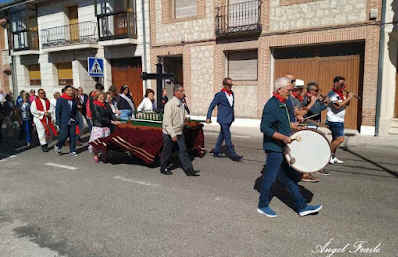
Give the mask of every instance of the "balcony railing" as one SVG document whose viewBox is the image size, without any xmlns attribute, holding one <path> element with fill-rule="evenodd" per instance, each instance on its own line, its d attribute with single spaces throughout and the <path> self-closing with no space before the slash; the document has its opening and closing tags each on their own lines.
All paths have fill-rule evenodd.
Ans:
<svg viewBox="0 0 398 257">
<path fill-rule="evenodd" d="M 257 34 L 261 33 L 261 0 L 253 0 L 245 2 L 216 7 L 216 19 L 215 23 L 216 29 L 216 34 L 218 37 L 225 36 L 229 34 L 242 33 L 253 33 Z"/>
<path fill-rule="evenodd" d="M 65 46 L 77 44 L 94 43 L 98 40 L 97 26 L 97 22 L 83 22 L 79 23 L 61 26 L 41 30 L 41 38 L 42 48 L 46 48 L 55 47 Z"/>
<path fill-rule="evenodd" d="M 115 14 L 106 14 L 98 16 L 99 30 L 99 40 L 103 41 L 106 40 L 110 40 L 127 38 L 131 38 L 136 39 L 137 37 L 137 29 L 136 14 L 133 10 L 128 12 L 123 12 Z"/>
<path fill-rule="evenodd" d="M 17 32 L 12 32 L 12 37 L 13 49 L 14 51 L 33 50 L 38 50 L 39 48 L 39 39 L 37 31 L 21 31 Z"/>
</svg>

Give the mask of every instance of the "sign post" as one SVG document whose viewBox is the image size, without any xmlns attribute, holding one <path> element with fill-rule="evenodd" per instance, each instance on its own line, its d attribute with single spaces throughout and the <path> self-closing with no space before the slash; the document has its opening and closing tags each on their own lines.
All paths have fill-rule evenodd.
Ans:
<svg viewBox="0 0 398 257">
<path fill-rule="evenodd" d="M 88 72 L 89 76 L 93 77 L 100 78 L 104 77 L 104 59 L 100 58 L 90 57 L 88 57 Z"/>
</svg>

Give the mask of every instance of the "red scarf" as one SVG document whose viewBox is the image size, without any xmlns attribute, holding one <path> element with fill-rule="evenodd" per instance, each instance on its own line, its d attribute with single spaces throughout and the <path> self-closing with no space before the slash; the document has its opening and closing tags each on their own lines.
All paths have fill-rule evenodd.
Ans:
<svg viewBox="0 0 398 257">
<path fill-rule="evenodd" d="M 103 102 L 102 102 L 95 100 L 93 103 L 98 106 L 101 107 L 105 107 L 105 103 Z"/>
<path fill-rule="evenodd" d="M 281 97 L 278 93 L 273 93 L 273 96 L 278 99 L 281 103 L 285 103 L 286 101 L 286 99 Z"/>
<path fill-rule="evenodd" d="M 61 97 L 66 100 L 71 100 L 71 101 L 75 99 L 73 97 L 68 95 L 65 93 L 63 93 Z"/>
<path fill-rule="evenodd" d="M 303 96 L 297 92 L 293 91 L 292 94 L 293 96 L 301 102 L 304 100 Z"/>
<path fill-rule="evenodd" d="M 233 94 L 232 90 L 229 90 L 224 88 L 220 91 L 227 93 L 229 95 Z"/>
<path fill-rule="evenodd" d="M 50 128 L 51 130 L 56 137 L 57 135 L 57 131 L 54 125 L 51 120 L 51 117 L 48 117 L 44 116 L 43 119 L 40 120 L 45 130 L 46 135 L 48 136 L 52 135 L 50 133 Z M 38 111 L 40 111 L 44 112 L 44 107 L 41 101 L 41 98 L 37 97 L 36 97 L 34 101 L 35 101 L 36 107 Z M 50 107 L 50 103 L 48 99 L 44 99 L 46 106 L 46 110 L 48 111 Z"/>
<path fill-rule="evenodd" d="M 343 91 L 344 90 L 337 90 L 333 88 L 333 91 L 339 96 L 342 101 L 346 100 L 345 99 L 345 97 Z"/>
</svg>

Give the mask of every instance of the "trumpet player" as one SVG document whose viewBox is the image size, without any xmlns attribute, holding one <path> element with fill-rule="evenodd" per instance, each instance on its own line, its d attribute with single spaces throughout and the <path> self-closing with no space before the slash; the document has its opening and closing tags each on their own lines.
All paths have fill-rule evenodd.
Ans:
<svg viewBox="0 0 398 257">
<path fill-rule="evenodd" d="M 329 164 L 340 164 L 345 163 L 338 159 L 335 154 L 337 149 L 344 141 L 344 128 L 345 110 L 348 105 L 353 97 L 353 93 L 344 94 L 345 82 L 345 78 L 340 76 L 335 76 L 334 81 L 333 89 L 329 92 L 328 96 L 331 101 L 327 109 L 327 120 L 326 120 L 328 128 L 332 131 L 332 140 L 331 145 L 332 157 Z"/>
</svg>

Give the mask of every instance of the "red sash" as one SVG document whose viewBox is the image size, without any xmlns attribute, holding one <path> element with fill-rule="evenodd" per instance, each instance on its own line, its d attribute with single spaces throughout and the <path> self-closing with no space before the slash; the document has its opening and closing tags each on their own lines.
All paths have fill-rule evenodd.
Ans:
<svg viewBox="0 0 398 257">
<path fill-rule="evenodd" d="M 50 128 L 51 130 L 56 137 L 57 135 L 57 131 L 54 125 L 51 120 L 51 117 L 44 116 L 43 119 L 40 120 L 45 130 L 46 135 L 48 136 L 52 135 L 50 133 Z M 35 101 L 35 102 L 37 110 L 44 112 L 44 106 L 43 106 L 40 98 L 36 96 Z M 46 106 L 46 110 L 48 111 L 50 107 L 50 103 L 48 99 L 45 99 Z"/>
</svg>

